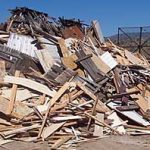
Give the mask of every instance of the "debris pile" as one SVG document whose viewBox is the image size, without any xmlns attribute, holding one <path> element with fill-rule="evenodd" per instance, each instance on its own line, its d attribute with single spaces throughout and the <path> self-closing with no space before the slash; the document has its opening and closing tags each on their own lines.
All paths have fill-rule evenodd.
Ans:
<svg viewBox="0 0 150 150">
<path fill-rule="evenodd" d="M 11 16 L 6 23 L 0 25 L 0 88 L 1 92 L 0 97 L 0 144 L 4 144 L 16 140 L 32 142 L 36 142 L 47 141 L 52 149 L 63 148 L 67 149 L 72 148 L 79 142 L 86 141 L 93 139 L 101 138 L 111 134 L 123 135 L 126 134 L 135 135 L 150 134 L 150 66 L 147 60 L 139 54 L 133 54 L 127 50 L 113 44 L 108 38 L 107 42 L 103 37 L 100 26 L 97 20 L 92 21 L 91 25 L 87 25 L 79 20 L 71 19 L 49 17 L 47 14 L 26 8 L 17 8 L 11 11 Z"/>
</svg>

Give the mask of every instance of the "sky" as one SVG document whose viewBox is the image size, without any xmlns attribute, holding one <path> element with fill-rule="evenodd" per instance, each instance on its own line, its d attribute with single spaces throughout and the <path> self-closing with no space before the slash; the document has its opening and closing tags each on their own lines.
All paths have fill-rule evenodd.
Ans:
<svg viewBox="0 0 150 150">
<path fill-rule="evenodd" d="M 91 21 L 95 19 L 99 21 L 101 26 L 102 30 L 104 36 L 110 36 L 118 33 L 117 32 L 118 27 L 129 27 L 146 26 L 150 26 L 150 0 L 0 0 L 0 22 L 3 22 L 7 20 L 7 19 L 10 15 L 8 9 L 12 9 L 16 7 L 26 7 L 47 13 L 51 16 L 56 18 L 60 16 L 61 17 L 63 16 L 68 19 L 75 18 L 79 19 L 84 22 L 90 24 Z"/>
</svg>

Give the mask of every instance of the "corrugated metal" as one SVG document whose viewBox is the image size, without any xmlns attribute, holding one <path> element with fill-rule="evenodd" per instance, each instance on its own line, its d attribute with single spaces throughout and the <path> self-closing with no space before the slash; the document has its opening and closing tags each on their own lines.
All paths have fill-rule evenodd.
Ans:
<svg viewBox="0 0 150 150">
<path fill-rule="evenodd" d="M 34 40 L 34 39 L 28 36 L 22 35 L 20 35 L 16 33 L 10 33 L 10 36 L 7 43 L 7 46 L 18 51 L 19 51 L 32 57 L 36 57 L 35 50 L 36 50 L 38 49 L 34 46 L 35 45 L 30 43 Z"/>
</svg>

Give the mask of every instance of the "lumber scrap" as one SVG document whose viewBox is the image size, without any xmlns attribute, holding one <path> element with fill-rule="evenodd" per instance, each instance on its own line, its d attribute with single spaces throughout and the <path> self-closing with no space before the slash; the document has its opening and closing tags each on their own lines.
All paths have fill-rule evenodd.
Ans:
<svg viewBox="0 0 150 150">
<path fill-rule="evenodd" d="M 80 83 L 82 82 L 77 82 L 77 86 L 82 90 L 89 96 L 94 100 L 96 101 L 96 96 L 85 87 L 84 84 Z M 111 110 L 104 104 L 104 103 L 99 100 L 100 107 L 106 112 Z"/>
<path fill-rule="evenodd" d="M 38 137 L 39 138 L 40 138 L 44 127 L 48 116 L 49 112 L 51 108 L 55 103 L 61 96 L 71 85 L 71 84 L 72 83 L 66 82 L 59 90 L 50 101 L 49 105 L 43 120 L 42 125 L 39 132 Z"/>
<path fill-rule="evenodd" d="M 55 123 L 51 124 L 47 127 L 44 128 L 42 133 L 41 136 L 43 140 L 44 140 L 50 136 L 61 127 L 65 124 L 65 122 L 61 122 L 59 123 Z"/>
<path fill-rule="evenodd" d="M 59 139 L 52 145 L 51 149 L 57 149 L 66 142 L 72 138 L 72 136 L 61 136 L 63 137 L 59 137 L 61 138 Z"/>
<path fill-rule="evenodd" d="M 41 93 L 43 93 L 51 97 L 53 97 L 56 92 L 53 90 L 51 90 L 46 86 L 35 81 L 32 81 L 32 80 L 20 77 L 15 77 L 6 75 L 4 78 L 4 83 L 8 83 L 20 85 L 31 89 L 37 91 Z"/>
<path fill-rule="evenodd" d="M 13 84 L 11 94 L 10 101 L 8 105 L 7 114 L 10 115 L 11 114 L 13 110 L 16 97 L 17 89 L 17 84 Z M 16 70 L 15 75 L 15 77 L 19 77 L 20 73 L 20 71 L 18 70 Z"/>
</svg>

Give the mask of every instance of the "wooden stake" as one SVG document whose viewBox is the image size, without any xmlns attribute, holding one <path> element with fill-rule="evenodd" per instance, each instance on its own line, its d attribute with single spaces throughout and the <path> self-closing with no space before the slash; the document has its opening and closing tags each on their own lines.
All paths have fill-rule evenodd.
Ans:
<svg viewBox="0 0 150 150">
<path fill-rule="evenodd" d="M 13 110 L 16 97 L 17 89 L 18 85 L 14 84 L 13 83 L 11 94 L 10 101 L 8 105 L 7 114 L 10 115 L 11 114 Z M 19 77 L 20 73 L 20 71 L 18 70 L 16 70 L 15 75 L 15 77 Z"/>
<path fill-rule="evenodd" d="M 99 99 L 97 95 L 92 111 L 92 115 L 95 115 L 96 106 L 98 102 Z M 90 129 L 90 125 L 91 125 L 92 118 L 89 118 L 87 129 L 88 131 Z"/>
</svg>

